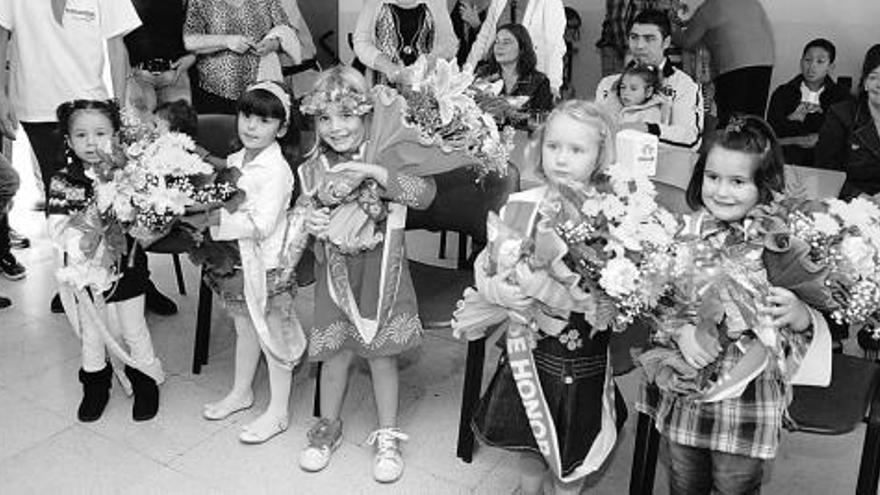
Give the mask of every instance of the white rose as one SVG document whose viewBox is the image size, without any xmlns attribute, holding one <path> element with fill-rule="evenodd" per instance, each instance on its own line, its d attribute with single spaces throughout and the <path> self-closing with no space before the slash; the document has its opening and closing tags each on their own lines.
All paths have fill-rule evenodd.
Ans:
<svg viewBox="0 0 880 495">
<path fill-rule="evenodd" d="M 610 260 L 601 272 L 601 276 L 598 284 L 612 297 L 623 297 L 635 291 L 640 274 L 635 264 L 625 257 L 619 257 Z"/>
<path fill-rule="evenodd" d="M 840 230 L 840 226 L 836 220 L 831 215 L 824 213 L 818 212 L 813 214 L 814 223 L 813 224 L 814 228 L 819 232 L 825 235 L 832 236 L 837 234 Z"/>
<path fill-rule="evenodd" d="M 874 260 L 875 251 L 865 240 L 860 237 L 846 237 L 841 244 L 841 253 L 852 265 L 857 272 L 864 274 L 872 273 L 875 268 Z"/>
</svg>

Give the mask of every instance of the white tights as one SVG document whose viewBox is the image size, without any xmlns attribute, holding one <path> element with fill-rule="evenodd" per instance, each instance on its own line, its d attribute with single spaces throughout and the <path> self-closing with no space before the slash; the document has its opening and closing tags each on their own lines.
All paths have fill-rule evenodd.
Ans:
<svg viewBox="0 0 880 495">
<path fill-rule="evenodd" d="M 155 356 L 150 334 L 144 315 L 145 296 L 141 295 L 131 299 L 106 304 L 106 311 L 108 330 L 114 337 L 123 341 L 128 348 L 136 368 L 152 376 L 156 373 L 148 371 L 161 368 Z M 87 372 L 94 372 L 102 370 L 106 365 L 106 349 L 104 341 L 99 332 L 92 322 L 82 325 L 82 367 Z"/>
</svg>

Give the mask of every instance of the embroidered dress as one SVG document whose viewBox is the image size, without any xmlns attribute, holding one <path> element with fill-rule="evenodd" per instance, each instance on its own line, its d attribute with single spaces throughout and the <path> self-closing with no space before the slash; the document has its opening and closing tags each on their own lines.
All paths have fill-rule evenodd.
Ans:
<svg viewBox="0 0 880 495">
<path fill-rule="evenodd" d="M 505 338 L 505 349 L 495 373 L 475 413 L 472 426 L 478 438 L 488 444 L 511 450 L 530 451 L 543 455 L 557 476 L 567 482 L 582 478 L 601 468 L 616 443 L 617 432 L 626 419 L 626 408 L 612 379 L 608 346 L 611 332 L 595 332 L 580 312 L 571 312 L 567 321 L 560 322 L 557 316 L 546 314 L 536 320 L 542 327 L 537 333 L 536 346 L 530 350 L 524 335 L 533 331 L 511 318 Z M 535 240 L 535 227 L 543 217 L 538 211 L 548 193 L 545 187 L 511 195 L 502 213 L 504 223 Z M 486 270 L 482 255 L 475 265 L 475 270 Z M 560 329 L 548 330 L 554 325 L 564 326 Z"/>
<path fill-rule="evenodd" d="M 332 243 L 317 241 L 314 246 L 316 257 L 315 316 L 314 326 L 309 336 L 309 357 L 317 361 L 325 360 L 346 348 L 365 358 L 396 355 L 419 344 L 422 336 L 422 329 L 418 314 L 418 308 L 405 253 L 404 234 L 407 207 L 426 208 L 433 199 L 435 188 L 431 179 L 389 172 L 388 186 L 385 194 L 388 213 L 386 217 L 376 222 L 376 230 L 382 233 L 382 240 L 371 249 L 355 253 L 344 254 Z M 324 174 L 335 165 L 348 160 L 346 156 L 333 153 L 321 153 L 301 166 L 299 171 L 303 186 L 304 200 L 314 195 Z"/>
<path fill-rule="evenodd" d="M 659 389 L 654 383 L 648 383 L 642 389 L 636 405 L 638 410 L 654 417 L 657 430 L 669 440 L 679 444 L 762 459 L 773 459 L 776 454 L 785 411 L 791 399 L 791 380 L 808 350 L 813 333 L 810 329 L 801 333 L 782 328 L 779 336 L 786 344 L 784 373 L 772 358 L 763 372 L 747 385 L 740 396 L 713 402 L 699 402 L 681 393 Z M 710 241 L 717 240 L 732 250 L 745 250 L 745 242 L 739 230 L 732 231 L 722 227 L 704 231 L 703 238 Z M 745 355 L 738 345 L 727 345 L 716 363 L 718 376 L 725 376 Z M 656 339 L 655 343 L 672 348 L 671 339 Z M 764 267 L 759 260 L 755 269 L 765 271 Z"/>
</svg>

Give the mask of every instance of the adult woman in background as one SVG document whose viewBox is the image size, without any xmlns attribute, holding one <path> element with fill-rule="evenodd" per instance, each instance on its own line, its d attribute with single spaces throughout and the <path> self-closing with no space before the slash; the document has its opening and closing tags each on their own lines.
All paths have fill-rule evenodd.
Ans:
<svg viewBox="0 0 880 495">
<path fill-rule="evenodd" d="M 815 155 L 815 167 L 846 170 L 846 179 L 840 194 L 841 199 L 849 199 L 863 193 L 874 195 L 880 192 L 880 44 L 876 44 L 867 51 L 864 61 L 858 96 L 855 101 L 846 101 L 831 106 L 819 134 Z"/>
<path fill-rule="evenodd" d="M 519 24 L 506 24 L 498 28 L 492 51 L 488 59 L 480 64 L 476 71 L 477 76 L 492 81 L 503 80 L 502 93 L 508 97 L 521 96 L 528 98 L 519 109 L 525 114 L 552 111 L 554 101 L 547 76 L 536 69 L 536 54 L 529 34 L 525 27 Z M 527 122 L 512 122 L 516 126 L 522 126 Z"/>
<path fill-rule="evenodd" d="M 186 49 L 197 54 L 198 83 L 194 89 L 194 104 L 199 113 L 236 113 L 236 101 L 246 88 L 259 79 L 280 79 L 280 63 L 275 59 L 277 65 L 274 78 L 266 74 L 258 78 L 261 64 L 269 55 L 288 50 L 285 44 L 292 43 L 297 47 L 296 35 L 290 27 L 288 18 L 279 0 L 190 0 L 184 30 L 184 41 Z"/>
<path fill-rule="evenodd" d="M 449 14 L 444 0 L 367 0 L 358 18 L 353 38 L 354 51 L 358 59 L 373 72 L 372 82 L 394 82 L 403 68 L 415 62 L 420 55 L 431 55 L 445 59 L 452 59 L 456 54 L 458 41 L 453 31 Z"/>
</svg>

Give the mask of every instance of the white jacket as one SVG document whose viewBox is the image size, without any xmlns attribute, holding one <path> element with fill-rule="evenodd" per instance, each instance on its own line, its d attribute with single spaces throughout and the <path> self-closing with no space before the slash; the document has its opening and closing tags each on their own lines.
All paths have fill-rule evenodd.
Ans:
<svg viewBox="0 0 880 495">
<path fill-rule="evenodd" d="M 687 74 L 673 67 L 669 62 L 665 60 L 663 70 L 663 85 L 666 96 L 672 103 L 667 121 L 658 124 L 660 142 L 672 146 L 696 150 L 700 145 L 704 119 L 704 106 L 700 86 Z M 598 85 L 595 98 L 597 103 L 606 104 L 607 100 L 617 97 L 614 88 L 615 83 L 620 77 L 620 73 L 603 78 Z"/>
<path fill-rule="evenodd" d="M 561 0 L 528 0 L 522 23 L 529 33 L 535 49 L 537 60 L 537 69 L 548 77 L 551 89 L 557 94 L 562 84 L 563 58 L 566 52 L 564 37 L 566 22 L 564 6 Z M 493 44 L 498 26 L 506 24 L 506 20 L 499 23 L 500 18 L 506 6 L 508 0 L 492 0 L 485 19 L 468 56 L 467 63 L 474 67 L 487 55 Z"/>
</svg>

